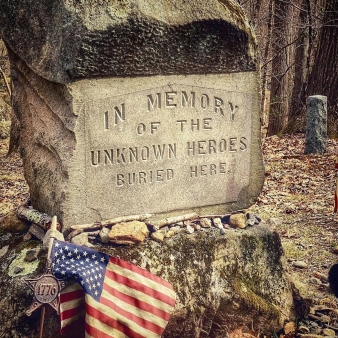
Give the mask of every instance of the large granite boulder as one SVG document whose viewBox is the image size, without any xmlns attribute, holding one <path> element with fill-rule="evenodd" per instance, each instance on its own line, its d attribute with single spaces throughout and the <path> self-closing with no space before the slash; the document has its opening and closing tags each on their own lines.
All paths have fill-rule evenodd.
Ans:
<svg viewBox="0 0 338 338">
<path fill-rule="evenodd" d="M 14 125 L 19 129 L 18 138 L 33 207 L 51 215 L 56 215 L 66 228 L 73 224 L 89 223 L 121 216 L 149 213 L 160 214 L 165 217 L 182 213 L 219 214 L 248 207 L 260 193 L 264 177 L 260 143 L 259 100 L 258 69 L 254 36 L 238 4 L 231 0 L 194 0 L 156 1 L 152 0 L 86 1 L 52 0 L 15 2 L 8 0 L 1 0 L 0 5 L 0 32 L 7 46 L 11 63 L 13 89 L 13 106 L 18 120 Z"/>
<path fill-rule="evenodd" d="M 227 230 L 224 236 L 220 234 L 219 229 L 209 228 L 190 235 L 183 233 L 176 235 L 162 243 L 158 243 L 150 239 L 142 244 L 131 247 L 97 246 L 101 251 L 114 255 L 140 266 L 169 281 L 177 294 L 177 303 L 163 337 L 170 338 L 199 338 L 203 337 L 222 338 L 239 328 L 263 332 L 274 332 L 283 326 L 284 321 L 294 319 L 292 289 L 286 275 L 283 263 L 283 252 L 278 234 L 263 226 L 256 226 L 241 230 Z M 21 277 L 38 277 L 43 271 L 46 252 L 37 241 L 22 242 L 22 235 L 2 232 L 0 244 L 3 249 L 0 252 L 1 257 L 0 274 L 0 310 L 2 323 L 0 333 L 1 337 L 25 337 L 34 338 L 38 336 L 40 314 L 39 309 L 28 318 L 25 313 L 32 301 L 32 292 L 20 282 Z M 59 320 L 55 312 L 48 306 L 43 337 L 59 337 Z M 83 332 L 84 326 L 80 324 L 64 337 L 80 338 L 84 336 Z"/>
</svg>

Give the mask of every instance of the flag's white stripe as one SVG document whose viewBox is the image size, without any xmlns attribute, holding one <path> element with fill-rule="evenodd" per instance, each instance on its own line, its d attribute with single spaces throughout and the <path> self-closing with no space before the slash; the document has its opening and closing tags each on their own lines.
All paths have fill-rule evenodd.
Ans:
<svg viewBox="0 0 338 338">
<path fill-rule="evenodd" d="M 96 328 L 101 331 L 108 335 L 109 335 L 113 338 L 130 338 L 127 336 L 123 333 L 115 329 L 108 326 L 101 322 L 97 319 L 93 317 L 92 317 L 87 314 L 86 318 L 86 322 L 91 326 L 94 328 Z M 95 338 L 99 337 L 99 335 L 93 336 L 89 334 L 86 331 L 85 337 L 88 338 Z"/>
<path fill-rule="evenodd" d="M 126 311 L 135 315 L 141 318 L 143 318 L 163 328 L 163 329 L 167 326 L 167 321 L 160 318 L 146 311 L 140 309 L 136 307 L 124 302 L 108 293 L 108 292 L 104 290 L 101 296 L 102 297 L 106 298 L 107 300 L 111 301 L 119 307 Z"/>
<path fill-rule="evenodd" d="M 130 270 L 122 267 L 109 261 L 107 268 L 108 269 L 133 280 L 158 291 L 174 299 L 175 299 L 175 293 L 172 289 L 168 288 L 165 286 L 150 279 Z"/>
<path fill-rule="evenodd" d="M 144 337 L 149 338 L 156 338 L 160 337 L 159 335 L 149 330 L 148 330 L 122 315 L 121 315 L 109 307 L 105 305 L 98 302 L 90 296 L 86 294 L 86 302 L 91 306 L 101 312 L 127 326 L 131 329 Z M 86 318 L 89 316 L 88 311 L 86 317 Z"/>
<path fill-rule="evenodd" d="M 64 301 L 61 305 L 60 303 L 60 312 L 65 312 L 63 311 L 69 310 L 75 308 L 79 306 L 83 303 L 84 303 L 84 295 L 83 297 L 75 299 L 65 302 Z"/>
<path fill-rule="evenodd" d="M 109 286 L 125 294 L 141 300 L 163 311 L 170 313 L 172 312 L 173 307 L 159 300 L 141 292 L 122 284 L 110 279 L 106 276 L 104 282 Z"/>
</svg>

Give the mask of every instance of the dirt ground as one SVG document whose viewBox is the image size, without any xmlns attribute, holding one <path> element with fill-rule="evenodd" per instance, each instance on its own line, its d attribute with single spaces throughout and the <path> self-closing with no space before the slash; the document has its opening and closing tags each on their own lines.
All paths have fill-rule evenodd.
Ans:
<svg viewBox="0 0 338 338">
<path fill-rule="evenodd" d="M 336 174 L 334 169 L 335 157 L 338 147 L 338 140 L 328 140 L 327 152 L 322 155 L 304 155 L 304 134 L 297 134 L 280 137 L 270 137 L 263 140 L 264 165 L 266 170 L 264 187 L 257 201 L 250 210 L 260 215 L 263 220 L 280 235 L 285 253 L 286 264 L 291 277 L 303 297 L 307 298 L 311 304 L 311 311 L 308 319 L 302 321 L 297 324 L 303 326 L 304 334 L 323 334 L 323 328 L 334 330 L 338 335 L 338 305 L 335 297 L 331 291 L 326 279 L 330 267 L 338 261 L 338 218 L 333 212 L 333 204 Z M 21 204 L 29 197 L 28 188 L 24 179 L 22 163 L 17 153 L 6 159 L 8 140 L 0 140 L 0 218 Z M 275 337 L 280 335 L 276 333 Z M 285 337 L 294 337 L 295 335 Z"/>
</svg>

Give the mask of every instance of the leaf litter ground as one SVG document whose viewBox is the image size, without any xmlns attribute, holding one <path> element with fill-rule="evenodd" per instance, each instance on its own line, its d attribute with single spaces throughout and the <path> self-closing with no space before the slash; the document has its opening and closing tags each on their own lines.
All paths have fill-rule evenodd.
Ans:
<svg viewBox="0 0 338 338">
<path fill-rule="evenodd" d="M 309 299 L 312 307 L 309 319 L 302 323 L 311 328 L 311 332 L 319 334 L 324 327 L 338 328 L 338 305 L 336 299 L 330 290 L 326 278 L 330 266 L 338 261 L 338 218 L 333 212 L 333 204 L 336 174 L 334 168 L 335 158 L 338 148 L 338 140 L 328 140 L 327 152 L 322 155 L 304 155 L 304 133 L 279 137 L 268 137 L 263 140 L 263 151 L 265 170 L 265 181 L 262 191 L 255 204 L 249 209 L 261 216 L 271 228 L 279 233 L 285 253 L 286 266 L 291 277 L 303 297 Z M 23 166 L 19 155 L 15 154 L 7 159 L 8 140 L 0 140 L 0 218 L 26 201 L 28 195 L 28 188 L 23 175 Z"/>
</svg>

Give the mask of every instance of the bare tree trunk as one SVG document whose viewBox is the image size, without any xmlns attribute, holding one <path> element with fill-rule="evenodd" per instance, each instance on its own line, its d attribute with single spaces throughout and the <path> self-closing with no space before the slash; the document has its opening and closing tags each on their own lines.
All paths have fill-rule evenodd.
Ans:
<svg viewBox="0 0 338 338">
<path fill-rule="evenodd" d="M 294 69 L 294 80 L 289 113 L 289 121 L 298 114 L 297 113 L 301 106 L 304 95 L 305 89 L 305 81 L 307 77 L 307 61 L 308 39 L 306 38 L 307 12 L 307 6 L 308 0 L 302 0 L 299 5 L 301 9 L 299 12 L 299 27 L 298 32 L 299 39 L 296 41 Z"/>
<path fill-rule="evenodd" d="M 287 39 L 288 35 L 288 28 L 287 30 L 288 22 L 287 17 L 289 9 L 289 3 L 283 0 L 275 0 L 274 20 L 272 30 L 272 52 L 273 56 L 272 63 L 271 93 L 270 100 L 270 107 L 269 122 L 267 134 L 269 136 L 278 134 L 286 125 L 288 116 L 287 107 L 287 98 L 285 94 L 285 90 L 287 87 L 287 77 L 286 75 L 288 70 L 287 61 L 287 47 L 288 43 Z"/>
<path fill-rule="evenodd" d="M 322 29 L 320 34 L 319 41 L 315 56 L 313 67 L 309 79 L 307 96 L 314 95 L 323 95 L 328 97 L 328 133 L 330 137 L 338 138 L 338 54 L 338 0 L 326 0 L 326 3 Z"/>
</svg>

